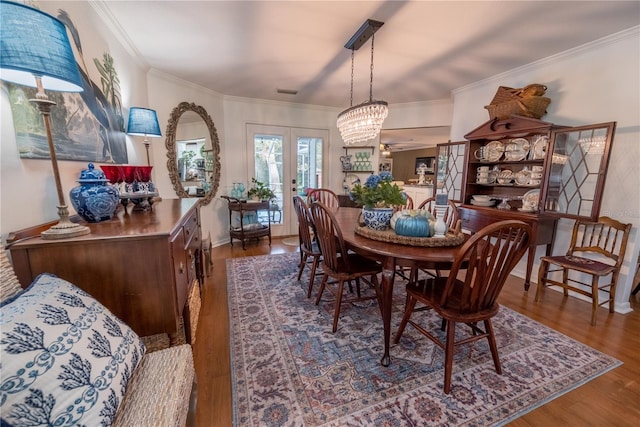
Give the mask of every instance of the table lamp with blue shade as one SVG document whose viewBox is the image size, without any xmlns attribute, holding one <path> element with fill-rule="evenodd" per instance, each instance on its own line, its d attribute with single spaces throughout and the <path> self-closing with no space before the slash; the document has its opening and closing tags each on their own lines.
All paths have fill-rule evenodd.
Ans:
<svg viewBox="0 0 640 427">
<path fill-rule="evenodd" d="M 56 239 L 80 236 L 91 232 L 88 227 L 71 222 L 63 193 L 53 140 L 50 115 L 51 109 L 56 103 L 48 99 L 45 90 L 68 92 L 83 92 L 81 76 L 77 66 L 64 24 L 55 18 L 38 10 L 21 4 L 0 0 L 0 79 L 19 84 L 37 88 L 36 98 L 31 100 L 37 107 L 43 117 L 58 197 L 58 210 L 59 222 L 41 234 L 42 239 Z"/>
<path fill-rule="evenodd" d="M 131 107 L 129 115 L 127 130 L 127 134 L 134 135 L 144 136 L 144 143 L 146 150 L 148 166 L 150 166 L 149 149 L 149 141 L 148 137 L 160 137 L 162 136 L 159 125 L 157 115 L 155 110 L 138 107 Z"/>
</svg>

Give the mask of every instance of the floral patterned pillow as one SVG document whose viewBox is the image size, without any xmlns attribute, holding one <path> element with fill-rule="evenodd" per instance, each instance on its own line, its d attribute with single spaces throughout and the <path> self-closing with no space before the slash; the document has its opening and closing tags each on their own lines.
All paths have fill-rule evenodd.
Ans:
<svg viewBox="0 0 640 427">
<path fill-rule="evenodd" d="M 27 289 L 2 303 L 0 313 L 0 328 L 1 372 L 0 397 L 2 425 L 23 426 L 47 425 L 66 426 L 76 425 L 95 426 L 111 424 L 133 373 L 145 352 L 144 344 L 133 331 L 88 294 L 70 283 L 53 275 L 41 274 Z"/>
</svg>

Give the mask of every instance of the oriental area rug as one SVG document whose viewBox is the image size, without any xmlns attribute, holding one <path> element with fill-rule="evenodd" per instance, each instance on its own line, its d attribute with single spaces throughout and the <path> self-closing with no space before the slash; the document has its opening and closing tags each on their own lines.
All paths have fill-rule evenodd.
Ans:
<svg viewBox="0 0 640 427">
<path fill-rule="evenodd" d="M 383 332 L 380 312 L 374 300 L 359 304 L 343 304 L 337 332 L 332 334 L 333 300 L 330 292 L 325 292 L 319 306 L 314 305 L 315 295 L 307 300 L 308 268 L 297 282 L 298 253 L 228 259 L 227 266 L 232 372 L 234 399 L 234 426 L 471 426 L 502 425 L 620 365 L 619 361 L 544 326 L 503 306 L 493 321 L 503 372 L 500 376 L 495 371 L 486 340 L 459 347 L 454 357 L 451 394 L 443 394 L 444 352 L 409 325 L 399 343 L 391 347 L 391 366 L 383 367 L 379 362 L 383 353 Z M 394 306 L 392 316 L 392 338 L 398 326 L 404 304 L 404 283 L 396 283 L 394 289 Z M 440 333 L 440 320 L 430 310 L 419 313 L 430 330 Z M 314 292 L 319 288 L 321 276 L 317 276 Z"/>
</svg>

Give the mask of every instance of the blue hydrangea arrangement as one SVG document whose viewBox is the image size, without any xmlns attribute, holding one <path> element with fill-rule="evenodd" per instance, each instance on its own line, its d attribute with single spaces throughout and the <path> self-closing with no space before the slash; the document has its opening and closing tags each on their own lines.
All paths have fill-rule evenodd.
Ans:
<svg viewBox="0 0 640 427">
<path fill-rule="evenodd" d="M 388 207 L 401 206 L 406 205 L 406 196 L 396 184 L 392 183 L 394 179 L 390 172 L 384 171 L 377 175 L 373 174 L 368 177 L 364 185 L 356 184 L 353 188 L 350 194 L 350 198 L 357 203 L 362 205 L 367 209 Z"/>
</svg>

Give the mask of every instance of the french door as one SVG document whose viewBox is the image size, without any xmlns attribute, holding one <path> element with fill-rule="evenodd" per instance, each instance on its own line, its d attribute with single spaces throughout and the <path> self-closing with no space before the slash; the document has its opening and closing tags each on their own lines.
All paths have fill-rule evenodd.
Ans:
<svg viewBox="0 0 640 427">
<path fill-rule="evenodd" d="M 297 235 L 297 218 L 293 209 L 292 198 L 296 195 L 305 196 L 305 188 L 315 188 L 323 186 L 323 152 L 328 142 L 328 130 L 263 125 L 247 124 L 248 180 L 248 189 L 251 185 L 251 177 L 269 186 L 276 195 L 275 201 L 269 214 L 272 222 L 272 234 L 276 236 Z"/>
</svg>

